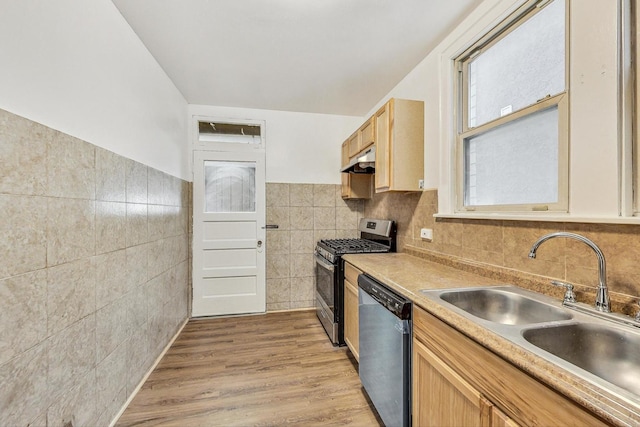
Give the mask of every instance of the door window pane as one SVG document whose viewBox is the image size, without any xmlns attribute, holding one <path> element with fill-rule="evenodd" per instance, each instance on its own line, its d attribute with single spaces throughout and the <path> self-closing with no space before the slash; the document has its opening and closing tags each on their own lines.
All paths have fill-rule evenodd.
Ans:
<svg viewBox="0 0 640 427">
<path fill-rule="evenodd" d="M 465 206 L 484 205 L 536 204 L 557 203 L 558 197 L 558 107 L 554 107 L 508 123 L 482 134 L 464 140 L 465 177 Z"/>
<path fill-rule="evenodd" d="M 548 95 L 555 95 L 565 91 L 565 5 L 563 0 L 555 0 L 492 46 L 481 53 L 469 63 L 468 80 L 468 127 L 472 128 L 533 104 Z"/>
<path fill-rule="evenodd" d="M 256 212 L 256 188 L 255 175 L 256 167 L 255 163 L 246 162 L 205 161 L 204 165 L 205 169 L 205 212 L 213 213 L 232 212 Z"/>
</svg>

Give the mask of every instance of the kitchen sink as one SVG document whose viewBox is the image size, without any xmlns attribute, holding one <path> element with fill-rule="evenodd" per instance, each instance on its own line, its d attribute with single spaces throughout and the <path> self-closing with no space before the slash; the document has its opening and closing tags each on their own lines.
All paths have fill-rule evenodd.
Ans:
<svg viewBox="0 0 640 427">
<path fill-rule="evenodd" d="M 493 322 L 508 325 L 520 325 L 571 319 L 572 315 L 567 310 L 544 303 L 507 289 L 501 288 L 484 288 L 478 289 L 453 290 L 441 293 L 439 297 L 446 302 L 455 306 L 474 316 Z"/>
<path fill-rule="evenodd" d="M 634 394 L 640 395 L 640 335 L 631 330 L 626 330 L 609 325 L 586 323 L 573 323 L 528 329 L 523 331 L 522 335 L 526 341 L 562 359 Z"/>
<path fill-rule="evenodd" d="M 431 303 L 444 307 L 495 334 L 591 383 L 596 384 L 614 395 L 637 402 L 640 397 L 640 327 L 623 325 L 584 311 L 568 309 L 562 305 L 562 301 L 511 285 L 477 287 L 421 290 L 421 292 Z"/>
</svg>

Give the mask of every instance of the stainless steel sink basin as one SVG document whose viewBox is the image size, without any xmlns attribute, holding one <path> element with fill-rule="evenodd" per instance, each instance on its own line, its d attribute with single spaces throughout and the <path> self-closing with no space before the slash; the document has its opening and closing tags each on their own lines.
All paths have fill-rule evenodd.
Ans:
<svg viewBox="0 0 640 427">
<path fill-rule="evenodd" d="M 567 310 L 544 303 L 503 288 L 483 288 L 477 289 L 451 290 L 440 294 L 440 298 L 446 302 L 455 306 L 474 316 L 493 322 L 508 325 L 521 325 L 545 322 L 572 319 L 571 315 Z"/>
<path fill-rule="evenodd" d="M 640 396 L 640 334 L 607 325 L 588 323 L 571 323 L 524 330 L 522 334 L 525 340 L 538 347 L 615 385 Z"/>
</svg>

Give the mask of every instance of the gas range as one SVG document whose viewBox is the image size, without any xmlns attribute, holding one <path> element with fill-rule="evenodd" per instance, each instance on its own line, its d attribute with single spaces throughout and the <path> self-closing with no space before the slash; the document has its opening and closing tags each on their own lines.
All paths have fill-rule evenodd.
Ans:
<svg viewBox="0 0 640 427">
<path fill-rule="evenodd" d="M 336 239 L 324 239 L 317 242 L 315 250 L 316 270 L 316 303 L 317 315 L 334 345 L 344 345 L 344 313 L 343 309 L 344 293 L 344 263 L 341 258 L 344 254 L 396 252 L 396 228 L 395 221 L 374 219 L 360 219 L 359 226 L 360 238 Z"/>
<path fill-rule="evenodd" d="M 321 240 L 317 243 L 316 252 L 318 253 L 330 262 L 334 262 L 336 258 L 344 254 L 363 253 L 384 253 L 390 251 L 390 245 L 387 245 L 366 239 L 358 238 L 349 238 L 347 239 L 329 239 Z"/>
</svg>

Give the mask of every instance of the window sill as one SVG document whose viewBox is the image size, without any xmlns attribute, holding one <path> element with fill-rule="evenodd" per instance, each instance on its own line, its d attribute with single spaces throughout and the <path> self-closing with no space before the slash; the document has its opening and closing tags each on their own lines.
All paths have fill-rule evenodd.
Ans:
<svg viewBox="0 0 640 427">
<path fill-rule="evenodd" d="M 568 214 L 554 213 L 524 213 L 520 214 L 514 213 L 435 213 L 433 218 L 454 219 L 501 220 L 516 221 L 545 222 L 560 222 L 583 223 L 618 224 L 640 225 L 640 217 L 623 217 L 619 216 L 613 217 L 608 217 L 576 216 Z"/>
</svg>

